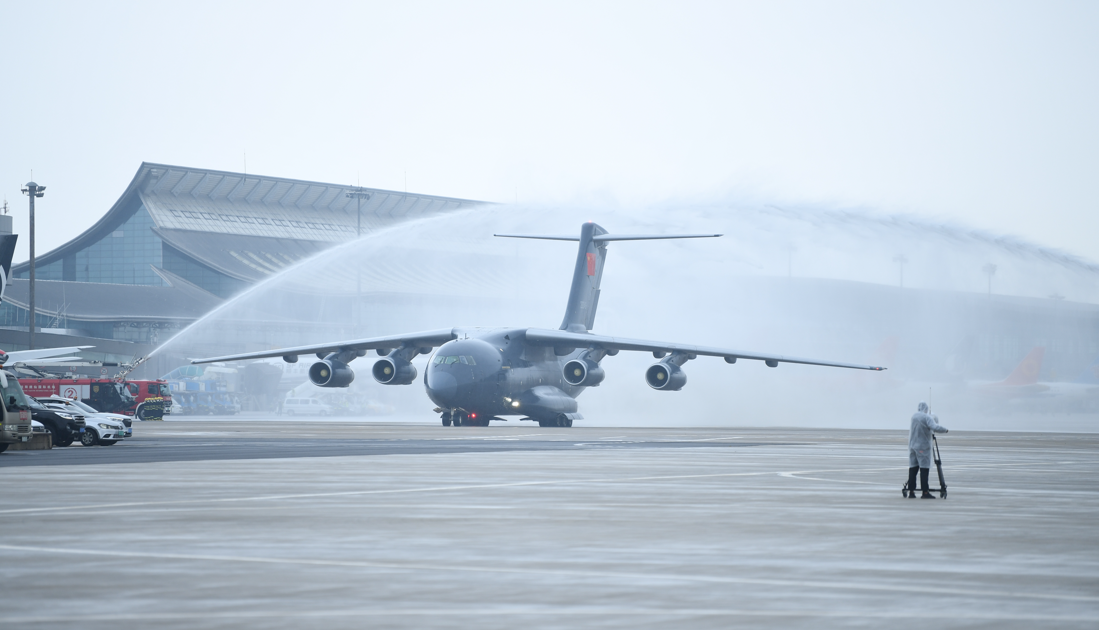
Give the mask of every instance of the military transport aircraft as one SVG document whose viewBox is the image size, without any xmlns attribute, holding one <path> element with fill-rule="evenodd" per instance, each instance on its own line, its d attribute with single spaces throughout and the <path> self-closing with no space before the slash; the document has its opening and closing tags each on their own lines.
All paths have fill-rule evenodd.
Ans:
<svg viewBox="0 0 1099 630">
<path fill-rule="evenodd" d="M 581 418 L 575 398 L 587 388 L 599 385 L 606 375 L 600 361 L 623 350 L 651 352 L 659 360 L 645 371 L 644 378 L 649 387 L 661 391 L 678 391 L 687 383 L 682 364 L 699 356 L 723 357 L 730 365 L 739 359 L 762 360 L 771 368 L 783 362 L 881 371 L 884 367 L 814 360 L 720 348 L 630 339 L 592 334 L 608 243 L 618 241 L 717 237 L 721 234 L 661 235 L 613 235 L 593 222 L 583 224 L 579 237 L 495 234 L 499 237 L 575 241 L 580 242 L 564 321 L 558 330 L 531 328 L 456 328 L 344 341 L 192 360 L 197 363 L 278 357 L 289 363 L 297 362 L 299 355 L 314 354 L 320 359 L 307 370 L 311 382 L 322 387 L 347 387 L 356 377 L 348 363 L 374 349 L 381 358 L 372 365 L 372 376 L 383 385 L 407 385 L 415 381 L 418 372 L 410 360 L 439 348 L 427 365 L 424 382 L 428 397 L 436 404 L 444 426 L 486 426 L 500 416 L 523 416 L 544 426 L 570 427 Z"/>
</svg>

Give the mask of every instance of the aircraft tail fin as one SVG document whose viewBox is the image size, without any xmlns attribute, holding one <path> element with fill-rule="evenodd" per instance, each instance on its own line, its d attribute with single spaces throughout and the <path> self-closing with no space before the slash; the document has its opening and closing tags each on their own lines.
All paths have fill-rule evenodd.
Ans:
<svg viewBox="0 0 1099 630">
<path fill-rule="evenodd" d="M 0 235 L 0 268 L 2 268 L 2 274 L 0 274 L 0 303 L 2 303 L 10 278 L 11 263 L 13 258 L 18 235 L 12 234 Z"/>
<path fill-rule="evenodd" d="M 1041 366 L 1044 357 L 1045 347 L 1038 346 L 1032 349 L 1030 353 L 1019 363 L 1013 371 L 1000 385 L 1005 386 L 1021 386 L 1032 385 L 1037 383 Z"/>
<path fill-rule="evenodd" d="M 607 243 L 613 241 L 678 239 L 718 237 L 722 234 L 652 235 L 619 235 L 609 234 L 604 228 L 592 222 L 582 224 L 580 237 L 495 234 L 499 237 L 573 241 L 579 241 L 579 246 L 569 298 L 564 319 L 560 329 L 572 332 L 587 332 L 593 328 L 600 292 L 600 284 L 606 256 Z"/>
</svg>

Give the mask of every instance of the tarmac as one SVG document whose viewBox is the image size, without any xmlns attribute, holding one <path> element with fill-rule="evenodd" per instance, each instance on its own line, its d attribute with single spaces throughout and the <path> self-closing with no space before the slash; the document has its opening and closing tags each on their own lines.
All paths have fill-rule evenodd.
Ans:
<svg viewBox="0 0 1099 630">
<path fill-rule="evenodd" d="M 1095 628 L 1099 622 L 1099 434 L 953 432 L 940 438 L 948 499 L 903 499 L 900 492 L 907 473 L 906 432 L 775 428 L 547 429 L 526 425 L 450 428 L 402 423 L 226 421 L 135 423 L 135 437 L 112 447 L 74 447 L 0 454 L 0 627 L 25 628 L 454 628 L 722 628 L 730 626 L 793 628 Z"/>
</svg>

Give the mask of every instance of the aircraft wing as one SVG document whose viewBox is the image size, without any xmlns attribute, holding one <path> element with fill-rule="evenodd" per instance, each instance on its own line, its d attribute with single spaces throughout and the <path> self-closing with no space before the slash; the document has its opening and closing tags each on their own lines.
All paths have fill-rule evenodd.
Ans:
<svg viewBox="0 0 1099 630">
<path fill-rule="evenodd" d="M 586 347 L 616 350 L 658 352 L 672 353 L 676 352 L 706 356 L 720 356 L 730 362 L 736 359 L 758 360 L 772 362 L 814 365 L 878 371 L 887 369 L 883 367 L 867 365 L 809 359 L 720 348 L 622 338 L 556 330 L 538 329 L 526 329 L 526 341 L 533 345 L 552 346 L 566 348 L 582 348 Z"/>
<path fill-rule="evenodd" d="M 400 347 L 404 345 L 427 347 L 436 347 L 457 338 L 457 333 L 455 329 L 438 330 L 353 340 L 341 341 L 314 345 L 294 347 L 265 351 L 198 359 L 192 359 L 191 364 L 197 364 L 248 359 L 255 359 L 313 354 L 321 355 L 348 350 L 365 350 Z"/>
<path fill-rule="evenodd" d="M 74 353 L 84 349 L 94 348 L 94 346 L 81 346 L 28 350 L 7 352 L 7 357 L 6 364 L 11 364 L 41 359 Z"/>
</svg>

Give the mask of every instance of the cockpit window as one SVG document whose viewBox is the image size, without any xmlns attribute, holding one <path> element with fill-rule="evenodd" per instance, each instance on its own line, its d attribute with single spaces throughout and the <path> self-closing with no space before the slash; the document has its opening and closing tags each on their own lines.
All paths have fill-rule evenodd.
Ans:
<svg viewBox="0 0 1099 630">
<path fill-rule="evenodd" d="M 452 355 L 446 356 L 437 354 L 433 360 L 433 365 L 448 364 L 446 365 L 454 364 L 477 365 L 473 357 L 468 355 Z"/>
</svg>

